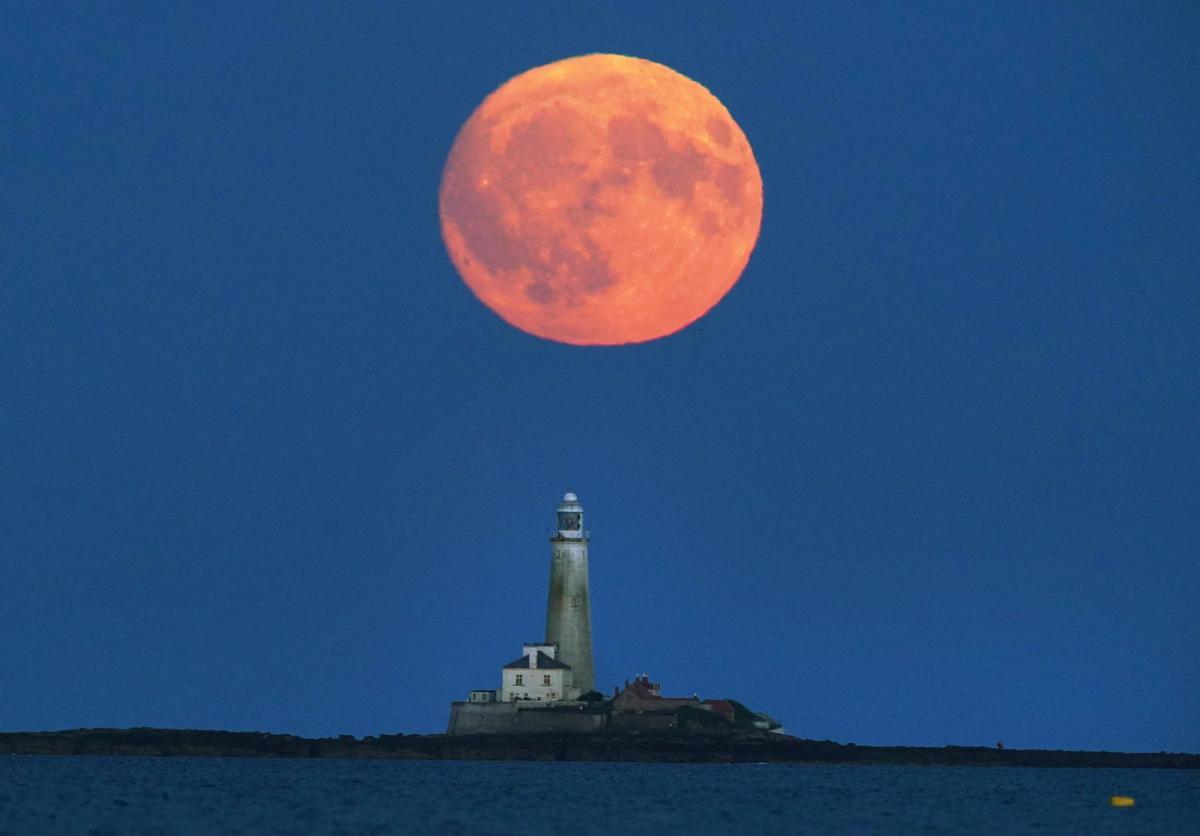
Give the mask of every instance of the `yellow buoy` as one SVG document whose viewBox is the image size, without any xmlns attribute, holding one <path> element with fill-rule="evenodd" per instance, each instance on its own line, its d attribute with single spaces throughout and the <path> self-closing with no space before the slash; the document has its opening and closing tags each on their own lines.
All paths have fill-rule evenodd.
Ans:
<svg viewBox="0 0 1200 836">
<path fill-rule="evenodd" d="M 1132 797 L 1120 795 L 1112 795 L 1110 798 L 1110 805 L 1116 807 L 1133 807 L 1135 803 L 1135 799 Z"/>
</svg>

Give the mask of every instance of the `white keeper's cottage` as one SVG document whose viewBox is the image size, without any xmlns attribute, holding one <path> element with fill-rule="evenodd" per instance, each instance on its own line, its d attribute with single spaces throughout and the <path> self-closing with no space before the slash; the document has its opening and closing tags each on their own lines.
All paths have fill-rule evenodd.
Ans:
<svg viewBox="0 0 1200 836">
<path fill-rule="evenodd" d="M 499 696 L 501 702 L 524 700 L 544 702 L 558 702 L 578 699 L 579 691 L 573 685 L 573 673 L 571 667 L 557 658 L 557 645 L 552 643 L 524 644 L 522 656 L 502 668 L 502 686 Z"/>
</svg>

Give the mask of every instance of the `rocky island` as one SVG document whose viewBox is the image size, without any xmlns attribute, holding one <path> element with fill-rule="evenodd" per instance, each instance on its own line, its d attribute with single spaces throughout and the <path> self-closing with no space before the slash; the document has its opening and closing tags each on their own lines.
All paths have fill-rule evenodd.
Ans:
<svg viewBox="0 0 1200 836">
<path fill-rule="evenodd" d="M 68 755 L 406 759 L 411 760 L 499 760 L 700 763 L 746 763 L 1143 768 L 1200 769 L 1200 755 L 1176 753 L 1135 753 L 1013 749 L 959 746 L 929 747 L 868 746 L 802 739 L 762 732 L 734 732 L 700 729 L 687 731 L 520 734 L 434 735 L 384 734 L 359 738 L 350 735 L 328 738 L 305 738 L 287 734 L 138 728 L 0 733 L 0 755 Z"/>
</svg>

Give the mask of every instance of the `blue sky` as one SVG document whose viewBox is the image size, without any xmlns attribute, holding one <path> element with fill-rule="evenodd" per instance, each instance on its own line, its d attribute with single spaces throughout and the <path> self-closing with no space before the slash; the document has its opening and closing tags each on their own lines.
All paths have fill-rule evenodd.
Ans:
<svg viewBox="0 0 1200 836">
<path fill-rule="evenodd" d="M 1200 441 L 1200 269 L 1200 18 L 1193 4 L 579 4 L 427 5 L 194 4 L 49 7 L 9 5 L 0 34 L 0 729 L 149 725 L 336 734 L 442 730 L 449 700 L 499 683 L 499 667 L 543 631 L 553 506 L 566 489 L 578 492 L 589 517 L 597 679 L 607 687 L 645 670 L 672 692 L 738 698 L 806 737 L 861 742 L 1200 751 Z M 712 89 L 754 145 L 765 189 L 762 237 L 740 284 L 697 325 L 662 341 L 619 348 L 572 348 L 519 333 L 482 306 L 454 273 L 438 234 L 437 182 L 456 131 L 487 92 L 527 68 L 590 51 L 630 54 L 664 63 Z"/>
</svg>

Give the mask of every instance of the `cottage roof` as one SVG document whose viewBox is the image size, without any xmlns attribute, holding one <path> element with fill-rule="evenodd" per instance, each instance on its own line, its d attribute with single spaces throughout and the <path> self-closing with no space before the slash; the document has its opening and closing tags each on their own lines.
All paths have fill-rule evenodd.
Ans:
<svg viewBox="0 0 1200 836">
<path fill-rule="evenodd" d="M 537 656 L 537 669 L 568 669 L 571 667 L 565 663 L 551 657 L 539 650 Z M 504 666 L 504 670 L 513 669 L 530 669 L 530 656 L 524 655 Z"/>
</svg>

